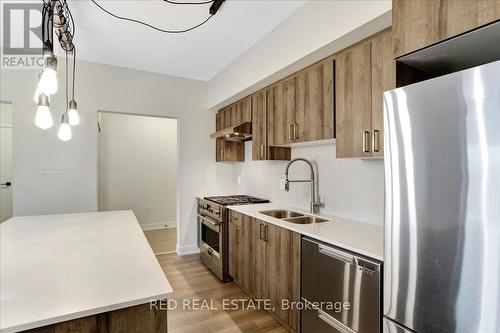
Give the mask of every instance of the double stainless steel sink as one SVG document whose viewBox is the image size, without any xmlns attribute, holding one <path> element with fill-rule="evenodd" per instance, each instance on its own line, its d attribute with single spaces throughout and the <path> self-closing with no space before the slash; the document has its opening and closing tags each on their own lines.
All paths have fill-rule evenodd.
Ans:
<svg viewBox="0 0 500 333">
<path fill-rule="evenodd" d="M 299 224 L 308 224 L 325 222 L 330 220 L 323 218 L 305 214 L 289 210 L 275 209 L 277 210 L 272 210 L 260 211 L 259 213 L 275 218 L 280 219 L 287 222 Z"/>
</svg>

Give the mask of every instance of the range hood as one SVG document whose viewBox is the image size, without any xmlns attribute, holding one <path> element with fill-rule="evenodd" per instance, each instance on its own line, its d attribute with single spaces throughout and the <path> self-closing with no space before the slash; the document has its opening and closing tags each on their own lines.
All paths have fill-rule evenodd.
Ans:
<svg viewBox="0 0 500 333">
<path fill-rule="evenodd" d="M 225 128 L 214 133 L 210 135 L 210 138 L 215 139 L 219 139 L 219 138 L 223 139 L 227 141 L 246 141 L 252 139 L 252 122 L 244 122 L 235 126 Z"/>
</svg>

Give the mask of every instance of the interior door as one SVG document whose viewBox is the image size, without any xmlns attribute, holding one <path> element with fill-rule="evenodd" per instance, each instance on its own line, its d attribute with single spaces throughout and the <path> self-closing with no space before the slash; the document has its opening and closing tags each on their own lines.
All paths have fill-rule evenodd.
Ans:
<svg viewBox="0 0 500 333">
<path fill-rule="evenodd" d="M 0 106 L 0 185 L 0 223 L 3 222 L 12 217 L 12 108 L 11 104 L 1 103 Z"/>
</svg>

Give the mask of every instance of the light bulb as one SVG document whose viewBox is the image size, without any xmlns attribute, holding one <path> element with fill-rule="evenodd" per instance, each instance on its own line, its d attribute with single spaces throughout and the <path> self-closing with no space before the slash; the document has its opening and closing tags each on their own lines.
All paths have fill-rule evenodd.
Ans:
<svg viewBox="0 0 500 333">
<path fill-rule="evenodd" d="M 52 127 L 53 125 L 53 120 L 49 107 L 48 97 L 44 94 L 40 94 L 38 100 L 38 105 L 35 117 L 35 122 L 36 126 L 42 129 L 47 129 Z"/>
<path fill-rule="evenodd" d="M 46 95 L 51 95 L 56 93 L 58 88 L 57 77 L 57 60 L 54 55 L 46 59 L 46 63 L 41 76 L 38 83 L 37 91 Z"/>
<path fill-rule="evenodd" d="M 80 118 L 77 109 L 77 104 L 75 100 L 71 100 L 69 103 L 68 115 L 69 123 L 71 126 L 75 126 L 79 124 L 80 122 Z"/>
<path fill-rule="evenodd" d="M 68 116 L 66 112 L 62 117 L 62 121 L 58 131 L 58 138 L 62 141 L 68 141 L 71 139 L 72 135 L 71 127 L 68 122 Z"/>
</svg>

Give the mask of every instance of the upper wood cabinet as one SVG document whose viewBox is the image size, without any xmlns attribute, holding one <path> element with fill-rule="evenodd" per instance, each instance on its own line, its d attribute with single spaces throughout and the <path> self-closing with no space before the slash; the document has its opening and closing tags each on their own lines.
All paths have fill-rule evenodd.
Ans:
<svg viewBox="0 0 500 333">
<path fill-rule="evenodd" d="M 216 131 L 221 130 L 225 128 L 238 125 L 244 122 L 251 122 L 251 98 L 247 97 L 227 107 L 220 110 L 216 113 Z M 233 142 L 218 138 L 216 141 L 216 162 L 244 162 L 244 142 Z"/>
<path fill-rule="evenodd" d="M 367 145 L 367 140 L 371 131 L 371 104 L 372 100 L 371 95 L 371 42 L 367 41 L 349 48 L 341 52 L 336 55 L 336 141 L 336 157 L 363 157 L 370 156 L 370 151 Z"/>
<path fill-rule="evenodd" d="M 334 69 L 333 62 L 333 58 L 329 58 L 323 61 L 305 69 L 297 74 L 295 80 L 295 91 L 296 105 L 295 122 L 293 132 L 293 142 L 303 142 L 334 138 L 334 110 L 333 101 L 334 97 L 333 88 L 333 75 Z"/>
<path fill-rule="evenodd" d="M 268 104 L 268 137 L 270 145 L 279 145 L 288 144 L 294 142 L 293 132 L 295 121 L 296 100 L 295 89 L 295 75 L 294 77 L 287 79 L 281 81 L 269 88 L 267 98 Z"/>
<path fill-rule="evenodd" d="M 329 58 L 321 62 L 311 66 L 290 77 L 275 84 L 268 89 L 268 128 L 269 134 L 268 138 L 270 146 L 334 138 L 333 72 L 334 72 L 333 58 Z"/>
<path fill-rule="evenodd" d="M 252 95 L 252 160 L 290 160 L 291 157 L 290 148 L 284 147 L 274 147 L 270 146 L 268 141 L 269 135 L 268 131 L 269 113 L 273 108 L 274 103 L 274 91 L 273 87 L 271 87 L 260 91 Z"/>
<path fill-rule="evenodd" d="M 399 57 L 438 42 L 500 19 L 500 1 L 496 0 L 393 0 L 392 11 L 393 17 L 394 57 Z"/>
<path fill-rule="evenodd" d="M 396 88 L 396 64 L 393 58 L 392 51 L 392 34 L 390 29 L 373 38 L 371 45 L 371 82 L 372 92 L 371 90 L 372 125 L 371 156 L 384 156 L 384 123 L 383 92 Z"/>
<path fill-rule="evenodd" d="M 395 83 L 394 62 L 390 51 L 392 41 L 390 29 L 342 51 L 335 55 L 336 63 L 335 95 L 336 99 L 336 154 L 337 158 L 348 157 L 370 157 L 383 155 L 383 92 L 394 88 Z"/>
<path fill-rule="evenodd" d="M 266 90 L 262 90 L 251 96 L 252 101 L 251 105 L 252 115 L 252 160 L 267 160 L 267 119 L 266 96 Z"/>
</svg>

